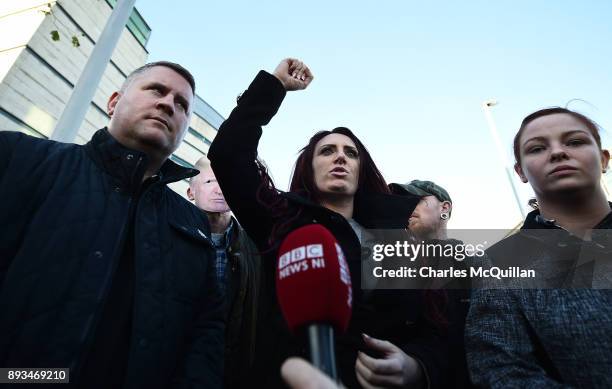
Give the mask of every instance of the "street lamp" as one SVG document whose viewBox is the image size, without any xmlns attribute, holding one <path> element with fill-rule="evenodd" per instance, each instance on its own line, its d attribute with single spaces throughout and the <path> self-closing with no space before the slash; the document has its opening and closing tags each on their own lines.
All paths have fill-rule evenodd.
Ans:
<svg viewBox="0 0 612 389">
<path fill-rule="evenodd" d="M 523 219 L 525 218 L 525 212 L 522 206 L 514 180 L 512 178 L 512 171 L 509 164 L 506 153 L 498 133 L 491 111 L 491 108 L 499 103 L 495 100 L 490 99 L 483 102 L 482 106 L 490 131 L 497 149 L 497 153 L 500 159 L 500 162 L 504 168 L 508 180 L 512 189 L 516 203 Z"/>
</svg>

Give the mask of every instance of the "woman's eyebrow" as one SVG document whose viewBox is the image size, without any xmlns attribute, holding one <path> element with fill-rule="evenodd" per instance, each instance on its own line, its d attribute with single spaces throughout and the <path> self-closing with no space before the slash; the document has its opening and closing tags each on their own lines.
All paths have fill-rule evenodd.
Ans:
<svg viewBox="0 0 612 389">
<path fill-rule="evenodd" d="M 566 132 L 563 133 L 562 136 L 565 137 L 573 135 L 577 133 L 579 133 L 588 135 L 591 134 L 587 131 L 579 129 L 580 130 L 570 130 Z"/>
<path fill-rule="evenodd" d="M 523 146 L 532 141 L 546 141 L 546 137 L 542 136 L 537 136 L 528 139 L 523 142 Z"/>
<path fill-rule="evenodd" d="M 580 134 L 584 134 L 588 135 L 590 134 L 588 131 L 580 129 L 576 129 L 578 130 L 569 130 L 562 133 L 561 136 L 563 138 L 579 133 Z M 527 139 L 523 144 L 524 145 L 525 145 L 531 141 L 546 141 L 547 138 L 543 136 L 538 136 Z"/>
</svg>

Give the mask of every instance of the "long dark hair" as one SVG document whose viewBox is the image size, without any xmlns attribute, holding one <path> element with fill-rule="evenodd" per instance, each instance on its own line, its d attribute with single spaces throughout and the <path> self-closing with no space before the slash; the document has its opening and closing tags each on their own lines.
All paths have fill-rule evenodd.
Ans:
<svg viewBox="0 0 612 389">
<path fill-rule="evenodd" d="M 331 134 L 340 134 L 349 137 L 355 144 L 357 148 L 360 162 L 358 187 L 355 196 L 365 193 L 382 193 L 389 194 L 390 191 L 385 180 L 365 146 L 351 130 L 345 127 L 337 127 L 332 130 L 320 131 L 314 134 L 310 139 L 307 145 L 302 148 L 295 163 L 291 180 L 289 191 L 297 194 L 315 203 L 320 203 L 322 195 L 315 183 L 312 162 L 316 144 L 324 137 Z M 286 233 L 296 219 L 300 218 L 302 211 L 302 207 L 294 208 L 289 208 L 286 199 L 276 196 L 277 191 L 264 165 L 259 161 L 259 167 L 262 180 L 257 196 L 260 203 L 266 207 L 277 221 L 274 225 L 269 240 L 269 245 L 273 244 Z M 270 197 L 268 193 L 274 193 Z"/>
<path fill-rule="evenodd" d="M 312 164 L 316 144 L 327 135 L 334 134 L 340 134 L 349 137 L 355 144 L 358 150 L 360 163 L 359 174 L 359 179 L 357 193 L 363 192 L 374 193 L 390 193 L 387 185 L 381 173 L 372 159 L 367 149 L 359 139 L 355 136 L 351 130 L 345 127 L 337 127 L 330 131 L 320 131 L 314 134 L 310 139 L 307 145 L 301 149 L 295 164 L 290 186 L 290 192 L 298 193 L 317 203 L 321 200 L 321 193 L 316 186 Z"/>
<path fill-rule="evenodd" d="M 363 193 L 375 193 L 390 194 L 391 192 L 382 174 L 376 165 L 367 149 L 364 145 L 351 130 L 345 127 L 337 127 L 330 131 L 319 131 L 312 136 L 306 146 L 301 149 L 295 163 L 289 189 L 290 193 L 295 193 L 315 203 L 320 203 L 322 194 L 316 186 L 312 164 L 316 145 L 324 137 L 331 134 L 341 134 L 350 138 L 356 145 L 360 161 L 358 186 L 355 195 L 356 197 Z M 282 238 L 290 229 L 295 221 L 302 215 L 303 207 L 289 207 L 286 199 L 277 195 L 278 191 L 275 187 L 266 167 L 262 162 L 258 161 L 262 182 L 259 188 L 257 196 L 259 202 L 267 208 L 275 220 L 268 242 L 270 248 L 263 253 L 274 251 Z M 425 317 L 439 330 L 444 331 L 448 330 L 447 308 L 448 296 L 444 290 L 423 290 L 422 295 L 425 302 Z"/>
</svg>

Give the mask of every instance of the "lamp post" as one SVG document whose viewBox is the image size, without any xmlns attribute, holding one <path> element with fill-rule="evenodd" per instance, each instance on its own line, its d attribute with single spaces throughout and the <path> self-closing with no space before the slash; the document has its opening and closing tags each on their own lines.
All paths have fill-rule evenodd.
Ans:
<svg viewBox="0 0 612 389">
<path fill-rule="evenodd" d="M 482 103 L 482 107 L 488 124 L 489 129 L 497 149 L 497 153 L 504 168 L 508 180 L 512 189 L 514 197 L 522 217 L 524 219 L 526 215 L 521 203 L 515 183 L 512 177 L 512 171 L 509 164 L 506 153 L 498 133 L 491 111 L 491 108 L 499 103 L 495 100 L 487 100 Z"/>
</svg>

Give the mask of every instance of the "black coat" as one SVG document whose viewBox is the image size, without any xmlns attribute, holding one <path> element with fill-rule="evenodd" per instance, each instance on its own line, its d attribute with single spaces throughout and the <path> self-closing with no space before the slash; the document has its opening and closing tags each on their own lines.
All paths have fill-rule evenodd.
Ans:
<svg viewBox="0 0 612 389">
<path fill-rule="evenodd" d="M 12 132 L 0 132 L 0 367 L 70 367 L 72 380 L 77 379 L 90 344 L 118 262 L 123 253 L 131 210 L 135 206 L 133 228 L 134 294 L 129 362 L 126 371 L 126 387 L 159 388 L 171 386 L 220 387 L 222 382 L 223 312 L 215 280 L 213 253 L 206 238 L 209 228 L 204 214 L 165 185 L 195 175 L 198 171 L 181 167 L 168 160 L 136 200 L 146 165 L 146 156 L 122 146 L 104 129 L 97 132 L 86 146 L 59 143 Z"/>
<path fill-rule="evenodd" d="M 257 194 L 262 178 L 256 163 L 258 143 L 262 133 L 261 127 L 269 122 L 278 109 L 285 95 L 284 88 L 275 77 L 265 72 L 260 72 L 221 128 L 210 148 L 208 158 L 230 207 L 251 238 L 266 255 L 262 259 L 262 286 L 256 349 L 257 353 L 256 365 L 252 374 L 254 382 L 267 387 L 280 385 L 280 365 L 289 355 L 305 355 L 304 343 L 299 339 L 291 336 L 283 319 L 276 298 L 274 276 L 277 252 L 268 243 L 272 228 L 277 221 L 257 199 Z M 345 253 L 350 269 L 354 293 L 352 318 L 347 333 L 336 337 L 337 362 L 342 381 L 350 388 L 357 385 L 354 367 L 358 349 L 363 349 L 362 333 L 389 341 L 401 347 L 409 354 L 420 360 L 433 387 L 442 386 L 447 364 L 447 345 L 443 336 L 424 317 L 425 307 L 422 290 L 377 290 L 369 293 L 361 289 L 361 248 L 358 238 L 345 218 L 335 212 L 313 203 L 293 193 L 281 193 L 269 192 L 273 196 L 282 196 L 293 209 L 302 208 L 301 216 L 292 224 L 292 228 L 311 223 L 320 223 L 329 229 L 336 238 Z M 364 195 L 356 195 L 353 218 L 365 228 L 404 228 L 419 198 L 389 195 Z"/>
<path fill-rule="evenodd" d="M 256 326 L 259 307 L 257 306 L 260 281 L 261 263 L 259 251 L 235 219 L 230 245 L 227 251 L 227 267 L 228 287 L 226 301 L 228 308 L 226 324 L 224 387 L 233 389 L 248 386 L 251 382 L 249 372 L 256 358 L 254 346 L 254 341 L 257 330 Z"/>
</svg>

